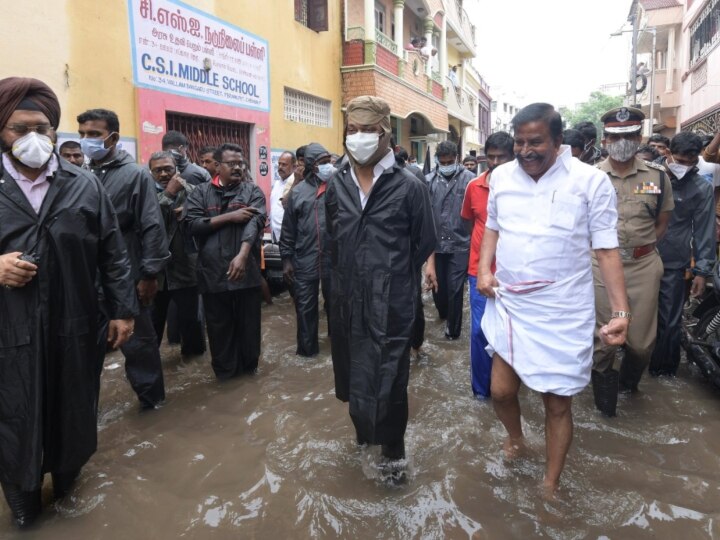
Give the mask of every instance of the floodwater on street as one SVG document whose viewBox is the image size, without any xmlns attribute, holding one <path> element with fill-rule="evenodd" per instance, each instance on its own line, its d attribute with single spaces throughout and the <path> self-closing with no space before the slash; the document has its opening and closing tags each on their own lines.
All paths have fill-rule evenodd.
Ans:
<svg viewBox="0 0 720 540">
<path fill-rule="evenodd" d="M 412 364 L 410 386 L 410 420 L 406 437 L 410 476 L 406 485 L 395 487 L 384 484 L 377 471 L 378 449 L 358 449 L 346 405 L 335 399 L 329 343 L 321 322 L 321 355 L 314 360 L 295 357 L 295 318 L 291 300 L 286 292 L 263 310 L 263 351 L 258 374 L 222 383 L 215 381 L 207 356 L 182 360 L 177 346 L 163 348 L 168 401 L 160 410 L 142 413 L 124 375 L 122 356 L 113 353 L 106 359 L 100 407 L 99 447 L 66 500 L 53 503 L 49 478 L 43 491 L 45 509 L 38 526 L 24 533 L 14 530 L 5 501 L 0 504 L 0 538 L 27 539 L 316 538 L 390 539 L 621 538 L 720 538 L 720 393 L 704 381 L 696 369 L 683 363 L 677 379 L 642 379 L 640 395 L 620 397 L 618 417 L 606 420 L 594 410 L 590 386 L 574 400 L 575 435 L 557 499 L 544 501 L 539 487 L 544 469 L 543 409 L 539 395 L 523 390 L 521 401 L 531 455 L 513 463 L 504 461 L 501 450 L 504 432 L 489 403 L 473 399 L 469 384 L 469 313 L 466 307 L 462 339 L 448 343 L 429 299 L 425 299 L 427 359 Z"/>
</svg>

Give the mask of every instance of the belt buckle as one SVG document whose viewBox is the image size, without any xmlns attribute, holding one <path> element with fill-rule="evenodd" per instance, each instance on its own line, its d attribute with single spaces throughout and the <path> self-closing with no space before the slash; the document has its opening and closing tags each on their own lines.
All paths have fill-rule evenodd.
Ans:
<svg viewBox="0 0 720 540">
<path fill-rule="evenodd" d="M 625 261 L 633 260 L 634 258 L 634 248 L 619 248 L 619 251 L 621 259 Z"/>
</svg>

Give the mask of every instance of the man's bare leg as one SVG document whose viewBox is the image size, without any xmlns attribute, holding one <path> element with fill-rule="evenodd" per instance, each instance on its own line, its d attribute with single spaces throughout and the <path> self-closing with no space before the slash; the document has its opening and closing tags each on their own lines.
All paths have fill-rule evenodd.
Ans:
<svg viewBox="0 0 720 540">
<path fill-rule="evenodd" d="M 545 431 L 546 441 L 546 470 L 543 485 L 546 490 L 551 493 L 557 490 L 561 473 L 563 469 L 566 457 L 572 442 L 573 428 L 571 406 L 572 396 L 561 396 L 546 392 L 542 396 L 546 413 Z"/>
<path fill-rule="evenodd" d="M 512 368 L 499 356 L 494 354 L 491 375 L 491 393 L 494 409 L 498 417 L 508 432 L 508 437 L 503 445 L 506 458 L 511 459 L 515 458 L 524 446 L 520 414 L 520 407 L 518 397 L 520 385 L 520 379 Z"/>
</svg>

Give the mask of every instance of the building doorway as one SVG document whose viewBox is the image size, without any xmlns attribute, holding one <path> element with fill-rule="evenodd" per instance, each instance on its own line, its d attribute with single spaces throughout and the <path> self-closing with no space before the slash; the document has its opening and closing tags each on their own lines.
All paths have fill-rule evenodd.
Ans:
<svg viewBox="0 0 720 540">
<path fill-rule="evenodd" d="M 250 167 L 252 161 L 250 151 L 250 138 L 252 125 L 247 123 L 230 121 L 214 118 L 191 115 L 166 111 L 166 131 L 174 130 L 182 133 L 188 138 L 188 158 L 194 163 L 198 163 L 199 159 L 198 151 L 205 146 L 218 146 L 226 142 L 237 144 L 241 147 Z"/>
</svg>

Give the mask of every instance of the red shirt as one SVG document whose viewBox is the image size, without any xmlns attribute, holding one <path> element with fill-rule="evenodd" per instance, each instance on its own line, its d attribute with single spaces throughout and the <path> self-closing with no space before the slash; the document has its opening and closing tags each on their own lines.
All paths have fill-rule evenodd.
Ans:
<svg viewBox="0 0 720 540">
<path fill-rule="evenodd" d="M 489 175 L 489 171 L 486 171 L 477 178 L 469 183 L 466 190 L 461 213 L 461 218 L 473 221 L 468 272 L 469 275 L 476 277 L 483 235 L 485 230 L 485 225 L 487 218 L 487 206 L 489 195 L 489 187 L 488 183 Z"/>
</svg>

